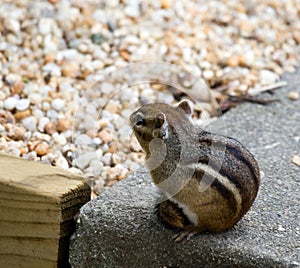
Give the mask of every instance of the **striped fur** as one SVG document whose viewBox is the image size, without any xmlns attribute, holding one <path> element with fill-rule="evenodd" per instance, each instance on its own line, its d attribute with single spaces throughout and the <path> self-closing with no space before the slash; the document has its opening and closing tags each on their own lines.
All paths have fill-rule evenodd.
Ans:
<svg viewBox="0 0 300 268">
<path fill-rule="evenodd" d="M 161 164 L 150 171 L 154 183 L 163 190 L 168 199 L 157 206 L 157 214 L 164 223 L 169 226 L 201 232 L 205 231 L 218 232 L 226 230 L 236 224 L 249 209 L 254 201 L 260 183 L 258 166 L 252 154 L 240 143 L 235 139 L 207 132 L 192 123 L 190 118 L 191 110 L 184 101 L 180 109 L 172 107 L 166 104 L 153 104 L 145 105 L 131 115 L 130 119 L 133 125 L 133 129 L 142 147 L 146 152 L 148 160 L 151 155 L 154 159 L 159 157 L 162 150 L 158 149 L 150 152 L 149 145 L 153 138 L 161 138 L 166 148 L 166 155 Z M 170 180 L 169 188 L 161 185 L 174 175 L 177 175 Z M 153 132 L 160 134 L 153 136 Z"/>
</svg>

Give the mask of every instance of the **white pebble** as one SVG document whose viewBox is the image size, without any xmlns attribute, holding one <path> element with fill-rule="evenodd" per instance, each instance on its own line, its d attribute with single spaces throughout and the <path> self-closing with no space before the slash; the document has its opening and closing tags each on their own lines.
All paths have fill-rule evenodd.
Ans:
<svg viewBox="0 0 300 268">
<path fill-rule="evenodd" d="M 130 17 L 135 18 L 139 17 L 140 16 L 140 12 L 139 11 L 138 6 L 132 5 L 133 6 L 129 6 L 124 9 L 125 14 Z"/>
<path fill-rule="evenodd" d="M 37 95 L 42 96 L 40 95 L 44 96 L 48 96 L 49 92 L 53 92 L 54 90 L 52 87 L 48 86 L 41 86 L 38 91 L 40 93 Z"/>
<path fill-rule="evenodd" d="M 35 131 L 36 129 L 37 120 L 36 119 L 34 116 L 29 116 L 31 117 L 24 118 L 22 121 L 23 126 L 30 131 Z"/>
<path fill-rule="evenodd" d="M 52 108 L 56 110 L 56 111 L 60 111 L 64 108 L 65 104 L 65 101 L 61 99 L 57 98 L 55 99 L 53 99 L 51 103 Z"/>
<path fill-rule="evenodd" d="M 130 126 L 128 125 L 124 125 L 124 126 L 120 128 L 118 132 L 120 136 L 127 137 L 131 134 L 132 130 Z"/>
<path fill-rule="evenodd" d="M 14 19 L 6 19 L 4 22 L 4 27 L 8 30 L 14 33 L 18 33 L 20 30 L 20 25 L 19 21 L 18 21 Z"/>
<path fill-rule="evenodd" d="M 38 27 L 39 33 L 43 35 L 47 35 L 51 33 L 52 28 L 53 24 L 53 20 L 50 18 L 41 18 L 39 21 Z"/>
<path fill-rule="evenodd" d="M 75 141 L 75 145 L 90 145 L 91 143 L 91 138 L 85 134 L 83 134 L 79 135 L 78 137 L 76 137 Z"/>
<path fill-rule="evenodd" d="M 103 94 L 109 94 L 113 93 L 114 89 L 114 86 L 112 84 L 105 82 L 103 84 L 102 82 L 101 91 Z"/>
<path fill-rule="evenodd" d="M 29 95 L 29 99 L 32 104 L 40 104 L 42 102 L 42 98 L 41 95 L 36 93 L 33 93 Z"/>
<path fill-rule="evenodd" d="M 60 134 L 59 135 L 56 131 L 55 134 L 54 132 L 52 136 L 54 141 L 54 142 L 60 145 L 66 145 L 67 141 L 64 135 Z"/>
<path fill-rule="evenodd" d="M 47 64 L 41 69 L 45 72 L 51 73 L 51 75 L 56 76 L 61 76 L 61 70 L 59 66 L 52 62 L 51 62 Z"/>
<path fill-rule="evenodd" d="M 275 73 L 265 69 L 264 69 L 260 71 L 259 75 L 260 79 L 260 83 L 263 85 L 267 85 L 272 84 L 279 80 L 279 76 Z"/>
<path fill-rule="evenodd" d="M 57 156 L 54 160 L 54 165 L 63 169 L 68 169 L 69 167 L 68 161 L 62 156 L 58 155 L 60 156 Z"/>
<path fill-rule="evenodd" d="M 50 110 L 48 110 L 47 113 L 47 117 L 51 118 L 52 119 L 56 119 L 57 117 L 57 111 L 56 111 L 52 109 Z"/>
<path fill-rule="evenodd" d="M 28 108 L 30 104 L 30 103 L 29 99 L 21 99 L 17 101 L 16 106 L 17 110 L 22 111 L 28 109 Z"/>
<path fill-rule="evenodd" d="M 42 117 L 39 121 L 38 126 L 39 127 L 37 127 L 40 132 L 44 132 L 44 129 L 46 125 L 50 122 L 49 118 L 45 117 Z"/>
<path fill-rule="evenodd" d="M 92 160 L 100 160 L 96 152 L 89 152 L 82 154 L 76 159 L 75 160 L 75 165 L 82 170 L 83 169 L 85 169 L 89 165 Z"/>
<path fill-rule="evenodd" d="M 105 154 L 104 154 L 101 160 L 104 165 L 106 166 L 110 166 L 112 163 L 112 155 L 111 153 L 107 153 Z"/>
<path fill-rule="evenodd" d="M 0 132 L 4 132 L 5 130 L 4 126 L 1 124 L 0 125 Z"/>
<path fill-rule="evenodd" d="M 214 76 L 214 72 L 211 70 L 206 70 L 203 72 L 203 76 L 205 79 L 209 79 L 208 80 L 213 78 Z"/>
<path fill-rule="evenodd" d="M 163 92 L 159 92 L 158 95 L 158 102 L 163 102 L 169 104 L 173 103 L 174 99 L 173 95 L 168 93 Z"/>
<path fill-rule="evenodd" d="M 43 116 L 44 118 L 44 114 L 43 111 L 42 111 L 39 109 L 34 109 L 33 111 L 33 115 L 38 119 L 42 118 Z"/>
<path fill-rule="evenodd" d="M 34 151 L 30 152 L 23 158 L 26 158 L 31 161 L 36 161 L 37 159 L 37 153 Z"/>
<path fill-rule="evenodd" d="M 44 111 L 48 111 L 50 108 L 51 107 L 49 102 L 43 102 L 42 104 L 42 108 Z"/>
<path fill-rule="evenodd" d="M 74 167 L 70 167 L 72 168 L 68 169 L 69 172 L 76 175 L 83 175 L 83 172 L 81 170 Z"/>
<path fill-rule="evenodd" d="M 18 101 L 17 99 L 13 97 L 11 97 L 7 98 L 4 102 L 4 108 L 8 110 L 11 110 L 15 108 Z"/>
</svg>

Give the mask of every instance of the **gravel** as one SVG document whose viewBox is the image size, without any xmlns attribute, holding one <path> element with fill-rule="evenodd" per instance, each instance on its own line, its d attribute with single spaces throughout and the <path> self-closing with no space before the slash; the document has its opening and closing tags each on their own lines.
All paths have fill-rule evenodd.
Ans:
<svg viewBox="0 0 300 268">
<path fill-rule="evenodd" d="M 162 101 L 173 104 L 182 96 L 172 87 L 191 88 L 195 77 L 203 77 L 213 90 L 210 95 L 203 84 L 192 93 L 201 101 L 201 109 L 196 110 L 195 119 L 204 125 L 216 115 L 216 104 L 211 95 L 220 103 L 232 95 L 251 94 L 261 87 L 277 83 L 284 71 L 293 72 L 298 64 L 300 52 L 300 4 L 296 1 L 221 1 L 173 1 L 169 0 L 145 1 L 103 1 L 51 0 L 47 1 L 9 0 L 0 4 L 0 150 L 35 161 L 56 165 L 87 177 L 96 195 L 107 185 L 112 185 L 135 169 L 143 162 L 143 154 L 140 148 L 132 150 L 134 139 L 129 124 L 128 116 L 140 105 L 139 100 Z M 97 159 L 101 164 L 94 173 L 91 156 L 94 151 L 100 152 Z M 18 127 L 17 135 L 12 135 L 10 123 Z M 122 170 L 121 175 L 112 176 L 115 166 Z M 290 94 L 290 99 L 297 99 L 298 95 Z M 128 64 L 148 61 L 143 64 Z M 91 172 L 96 176 L 90 180 Z"/>
</svg>

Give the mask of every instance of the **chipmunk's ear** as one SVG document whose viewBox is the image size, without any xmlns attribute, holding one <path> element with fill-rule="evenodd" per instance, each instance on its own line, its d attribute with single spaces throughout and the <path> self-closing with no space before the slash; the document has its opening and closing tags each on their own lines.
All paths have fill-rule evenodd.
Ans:
<svg viewBox="0 0 300 268">
<path fill-rule="evenodd" d="M 155 138 L 167 138 L 168 134 L 168 122 L 167 122 L 165 114 L 161 112 L 160 112 L 156 114 L 155 119 L 156 119 L 155 124 L 155 128 L 152 133 L 152 136 Z"/>
<path fill-rule="evenodd" d="M 187 100 L 183 100 L 177 105 L 177 109 L 180 108 L 186 115 L 186 117 L 187 115 L 190 119 L 192 114 L 193 109 L 193 105 L 192 105 L 191 101 Z"/>
</svg>

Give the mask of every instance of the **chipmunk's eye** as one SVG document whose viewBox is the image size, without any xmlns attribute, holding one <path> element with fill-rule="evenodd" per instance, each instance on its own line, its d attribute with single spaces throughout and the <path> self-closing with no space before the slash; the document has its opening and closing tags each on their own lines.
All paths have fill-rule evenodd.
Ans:
<svg viewBox="0 0 300 268">
<path fill-rule="evenodd" d="M 146 122 L 145 123 L 145 119 L 140 115 L 137 115 L 136 121 L 135 125 L 138 127 L 140 127 L 144 126 Z"/>
</svg>

